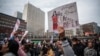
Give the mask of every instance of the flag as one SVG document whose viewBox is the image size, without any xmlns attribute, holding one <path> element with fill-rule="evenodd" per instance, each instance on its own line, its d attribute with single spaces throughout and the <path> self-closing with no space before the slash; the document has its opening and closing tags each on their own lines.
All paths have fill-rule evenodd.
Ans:
<svg viewBox="0 0 100 56">
<path fill-rule="evenodd" d="M 53 43 L 53 37 L 52 35 L 50 42 L 51 43 Z"/>
<path fill-rule="evenodd" d="M 38 46 L 41 47 L 41 42 L 38 42 Z"/>
<path fill-rule="evenodd" d="M 24 38 L 28 33 L 28 31 L 25 31 L 25 32 L 20 41 L 20 44 Z"/>
<path fill-rule="evenodd" d="M 46 40 L 44 40 L 43 43 L 46 43 Z"/>
<path fill-rule="evenodd" d="M 17 19 L 16 23 L 12 32 L 10 36 L 10 40 L 11 39 L 15 36 L 14 35 L 18 29 L 20 25 L 20 21 L 21 20 Z"/>
<path fill-rule="evenodd" d="M 13 32 L 17 31 L 19 27 L 20 23 L 20 20 L 18 18 L 17 21 L 13 30 Z"/>
</svg>

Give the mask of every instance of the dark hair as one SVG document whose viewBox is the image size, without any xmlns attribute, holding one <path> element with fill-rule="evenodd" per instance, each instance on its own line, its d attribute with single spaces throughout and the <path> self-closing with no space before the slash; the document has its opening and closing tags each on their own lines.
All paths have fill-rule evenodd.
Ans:
<svg viewBox="0 0 100 56">
<path fill-rule="evenodd" d="M 2 45 L 0 43 L 0 51 L 2 49 Z"/>
<path fill-rule="evenodd" d="M 72 42 L 70 38 L 66 36 L 64 37 L 62 37 L 61 41 L 63 41 L 67 40 L 70 46 L 72 46 Z"/>
<path fill-rule="evenodd" d="M 18 52 L 17 54 L 19 48 L 19 44 L 14 40 L 10 40 L 8 41 L 8 45 L 9 51 L 7 52 L 11 52 L 16 56 L 18 56 Z"/>
<path fill-rule="evenodd" d="M 49 51 L 51 48 L 53 51 L 53 45 L 52 44 L 48 44 L 47 46 Z"/>
<path fill-rule="evenodd" d="M 52 17 L 55 15 L 57 16 L 56 10 L 55 12 L 54 10 Z"/>
<path fill-rule="evenodd" d="M 76 38 L 72 38 L 72 41 L 78 41 L 78 39 Z"/>
<path fill-rule="evenodd" d="M 28 44 L 23 45 L 25 46 L 24 49 L 25 47 L 25 52 L 29 52 L 30 50 L 30 45 Z"/>
<path fill-rule="evenodd" d="M 2 49 L 2 45 L 0 43 L 0 51 Z M 1 51 L 0 54 L 0 56 L 2 56 L 3 55 Z"/>
<path fill-rule="evenodd" d="M 21 43 L 23 45 L 25 45 L 27 43 L 24 38 Z"/>
</svg>

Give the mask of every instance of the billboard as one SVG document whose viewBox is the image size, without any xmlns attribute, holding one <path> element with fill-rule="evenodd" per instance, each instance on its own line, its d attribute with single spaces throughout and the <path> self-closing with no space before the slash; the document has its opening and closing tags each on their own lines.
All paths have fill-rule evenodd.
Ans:
<svg viewBox="0 0 100 56">
<path fill-rule="evenodd" d="M 70 30 L 74 28 L 77 28 L 79 25 L 78 16 L 77 9 L 76 2 L 74 2 L 72 3 L 58 7 L 48 12 L 48 28 L 50 32 L 58 31 L 57 30 L 58 25 L 59 26 L 64 27 L 65 30 Z"/>
</svg>

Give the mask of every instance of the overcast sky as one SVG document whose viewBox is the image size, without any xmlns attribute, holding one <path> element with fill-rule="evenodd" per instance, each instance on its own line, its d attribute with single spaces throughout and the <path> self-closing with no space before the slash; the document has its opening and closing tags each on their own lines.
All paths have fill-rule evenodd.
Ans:
<svg viewBox="0 0 100 56">
<path fill-rule="evenodd" d="M 66 4 L 74 2 L 78 3 L 77 4 L 78 13 L 79 21 L 80 24 L 83 24 L 91 22 L 97 22 L 100 27 L 100 0 L 29 0 L 29 4 L 30 3 L 37 7 L 41 9 L 47 14 L 47 12 L 55 8 L 63 5 Z M 28 0 L 0 0 L 0 12 L 8 14 L 13 16 L 16 11 L 18 11 L 23 12 L 24 6 L 27 2 L 28 4 Z M 48 23 L 47 16 L 46 14 L 46 19 L 45 26 L 46 24 L 46 29 L 48 29 Z"/>
</svg>

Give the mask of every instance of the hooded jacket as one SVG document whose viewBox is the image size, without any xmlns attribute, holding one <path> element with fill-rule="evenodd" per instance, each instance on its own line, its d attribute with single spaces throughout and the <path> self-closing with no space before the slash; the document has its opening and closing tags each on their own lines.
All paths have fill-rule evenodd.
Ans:
<svg viewBox="0 0 100 56">
<path fill-rule="evenodd" d="M 84 56 L 97 56 L 97 51 L 96 53 L 95 49 L 86 47 L 84 50 Z"/>
<path fill-rule="evenodd" d="M 67 42 L 67 38 L 66 40 L 62 41 L 62 45 L 64 53 L 64 56 L 74 56 L 75 55 L 73 50 L 71 46 L 70 47 L 68 40 Z"/>
</svg>

